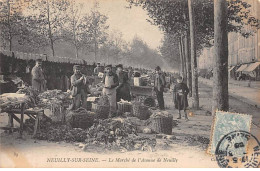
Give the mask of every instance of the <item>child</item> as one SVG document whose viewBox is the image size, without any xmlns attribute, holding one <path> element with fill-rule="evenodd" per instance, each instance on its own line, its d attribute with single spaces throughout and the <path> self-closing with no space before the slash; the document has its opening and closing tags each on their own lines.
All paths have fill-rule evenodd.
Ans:
<svg viewBox="0 0 260 171">
<path fill-rule="evenodd" d="M 177 79 L 177 83 L 174 87 L 173 92 L 173 101 L 174 99 L 175 108 L 179 110 L 179 117 L 176 119 L 181 119 L 181 115 L 180 111 L 183 110 L 184 110 L 185 118 L 187 122 L 188 120 L 187 114 L 186 110 L 188 106 L 188 103 L 187 96 L 189 92 L 189 90 L 186 84 L 184 82 L 183 84 L 183 79 L 182 77 L 178 77 Z"/>
</svg>

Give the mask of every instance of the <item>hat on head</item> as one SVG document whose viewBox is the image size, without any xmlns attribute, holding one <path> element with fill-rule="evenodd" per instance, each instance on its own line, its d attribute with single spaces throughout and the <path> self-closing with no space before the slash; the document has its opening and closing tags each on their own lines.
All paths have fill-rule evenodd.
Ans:
<svg viewBox="0 0 260 171">
<path fill-rule="evenodd" d="M 42 62 L 42 59 L 36 59 L 36 62 Z"/>
<path fill-rule="evenodd" d="M 183 77 L 180 76 L 176 78 L 179 80 L 183 80 Z"/>
<path fill-rule="evenodd" d="M 120 68 L 118 67 L 123 68 L 123 65 L 121 64 L 119 64 L 115 67 Z"/>
<path fill-rule="evenodd" d="M 112 68 L 112 65 L 110 64 L 108 65 L 106 65 L 105 68 Z"/>
<path fill-rule="evenodd" d="M 81 66 L 79 65 L 75 65 L 74 64 L 73 69 L 81 69 Z"/>
<path fill-rule="evenodd" d="M 156 66 L 155 70 L 157 71 L 161 70 L 160 66 Z"/>
</svg>

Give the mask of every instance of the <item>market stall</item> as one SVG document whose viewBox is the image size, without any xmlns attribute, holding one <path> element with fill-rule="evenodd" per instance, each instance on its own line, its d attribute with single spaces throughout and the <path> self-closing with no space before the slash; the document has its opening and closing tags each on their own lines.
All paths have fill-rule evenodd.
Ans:
<svg viewBox="0 0 260 171">
<path fill-rule="evenodd" d="M 9 130 L 11 132 L 18 129 L 14 127 L 13 119 L 14 120 L 15 120 L 19 123 L 20 127 L 19 130 L 21 136 L 23 132 L 24 127 L 30 131 L 33 131 L 33 135 L 36 135 L 37 131 L 39 128 L 40 116 L 44 115 L 44 111 L 42 109 L 36 108 L 36 92 L 29 88 L 21 88 L 15 93 L 5 93 L 1 95 L 0 99 L 0 103 L 1 113 L 6 114 L 9 116 L 8 125 L 4 127 L 1 127 L 1 129 Z M 24 124 L 24 115 L 25 115 L 34 120 L 35 124 L 34 127 L 29 127 L 25 125 Z M 20 118 L 16 116 L 20 114 Z"/>
</svg>

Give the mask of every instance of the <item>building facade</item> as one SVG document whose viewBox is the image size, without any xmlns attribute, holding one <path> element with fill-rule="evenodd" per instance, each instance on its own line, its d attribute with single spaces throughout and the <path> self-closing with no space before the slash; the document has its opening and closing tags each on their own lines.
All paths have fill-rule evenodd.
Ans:
<svg viewBox="0 0 260 171">
<path fill-rule="evenodd" d="M 244 37 L 239 33 L 232 32 L 228 34 L 228 50 L 229 54 L 228 58 L 229 68 L 229 75 L 235 79 L 240 74 L 246 74 L 252 77 L 257 77 L 260 79 L 259 67 L 260 63 L 260 29 L 256 30 L 251 30 L 253 28 L 247 27 L 242 28 L 246 30 L 252 32 L 253 34 L 247 38 Z M 200 70 L 206 70 L 204 69 L 211 70 L 213 63 L 213 55 L 214 47 L 210 48 L 204 48 L 200 56 L 199 55 L 198 65 Z M 243 0 L 250 4 L 251 4 L 250 11 L 251 15 L 260 19 L 260 1 L 256 0 Z"/>
</svg>

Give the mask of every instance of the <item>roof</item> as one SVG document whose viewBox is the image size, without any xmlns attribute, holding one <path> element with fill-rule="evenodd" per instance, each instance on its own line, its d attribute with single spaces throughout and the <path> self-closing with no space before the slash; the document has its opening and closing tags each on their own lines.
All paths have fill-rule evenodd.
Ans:
<svg viewBox="0 0 260 171">
<path fill-rule="evenodd" d="M 12 53 L 14 54 L 14 58 L 18 59 L 27 60 L 32 60 L 43 59 L 41 60 L 46 61 L 58 63 L 63 63 L 80 64 L 86 64 L 86 62 L 82 59 L 71 58 L 65 57 L 54 57 L 48 56 L 45 54 L 38 54 L 26 53 L 15 51 L 9 51 L 0 49 L 0 54 L 2 54 L 6 56 L 11 57 L 13 56 Z"/>
<path fill-rule="evenodd" d="M 240 66 L 236 71 L 236 72 L 240 72 L 247 68 L 248 65 L 246 64 L 244 64 Z"/>
<path fill-rule="evenodd" d="M 260 64 L 260 62 L 254 62 L 256 63 L 251 63 L 245 70 L 244 68 L 244 72 L 251 72 L 255 70 Z"/>
</svg>

